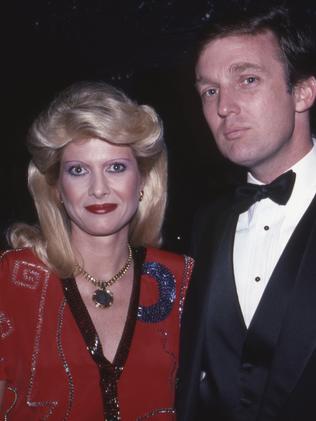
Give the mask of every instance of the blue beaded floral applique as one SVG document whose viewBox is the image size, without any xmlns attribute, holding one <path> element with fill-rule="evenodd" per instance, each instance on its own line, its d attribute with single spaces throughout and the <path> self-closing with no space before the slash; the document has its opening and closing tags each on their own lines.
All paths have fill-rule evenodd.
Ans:
<svg viewBox="0 0 316 421">
<path fill-rule="evenodd" d="M 137 318 L 146 323 L 157 323 L 167 318 L 172 309 L 172 305 L 176 298 L 176 283 L 174 275 L 164 266 L 156 262 L 146 262 L 142 268 L 142 274 L 146 274 L 156 280 L 159 288 L 159 298 L 156 304 L 145 306 L 140 305 L 138 308 Z"/>
</svg>

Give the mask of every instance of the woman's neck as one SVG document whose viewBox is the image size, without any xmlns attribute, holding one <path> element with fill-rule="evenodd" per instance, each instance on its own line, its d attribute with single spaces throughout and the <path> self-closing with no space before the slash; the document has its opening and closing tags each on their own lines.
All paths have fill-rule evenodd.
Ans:
<svg viewBox="0 0 316 421">
<path fill-rule="evenodd" d="M 128 234 L 127 230 L 107 236 L 94 236 L 74 230 L 71 237 L 71 242 L 76 256 L 78 264 L 84 268 L 89 273 L 93 276 L 100 279 L 110 278 L 122 268 L 126 262 L 128 257 Z"/>
</svg>

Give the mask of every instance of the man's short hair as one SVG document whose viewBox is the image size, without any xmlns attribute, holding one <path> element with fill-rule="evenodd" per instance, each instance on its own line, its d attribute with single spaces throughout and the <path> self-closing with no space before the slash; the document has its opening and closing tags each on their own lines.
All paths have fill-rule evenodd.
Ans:
<svg viewBox="0 0 316 421">
<path fill-rule="evenodd" d="M 264 6 L 260 6 L 256 2 L 252 2 L 246 7 L 242 6 L 241 2 L 229 4 L 231 2 L 225 2 L 225 9 L 218 10 L 211 14 L 211 19 L 200 34 L 197 51 L 196 60 L 206 45 L 213 40 L 233 35 L 254 35 L 270 31 L 275 35 L 280 47 L 280 60 L 284 63 L 288 85 L 290 89 L 300 81 L 304 80 L 311 76 L 316 76 L 316 52 L 315 41 L 311 25 L 307 23 L 308 16 L 302 16 L 302 11 L 279 5 L 270 5 L 264 1 Z"/>
</svg>

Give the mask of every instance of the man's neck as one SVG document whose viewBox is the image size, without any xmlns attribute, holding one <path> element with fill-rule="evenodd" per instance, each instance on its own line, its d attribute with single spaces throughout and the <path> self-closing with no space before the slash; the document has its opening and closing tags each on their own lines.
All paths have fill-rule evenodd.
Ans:
<svg viewBox="0 0 316 421">
<path fill-rule="evenodd" d="M 264 166 L 249 170 L 249 172 L 255 179 L 264 184 L 270 183 L 282 174 L 290 169 L 310 152 L 313 147 L 313 143 L 311 142 L 299 151 L 297 152 L 295 156 L 290 157 L 282 163 L 278 162 L 273 166 L 270 165 L 269 168 L 265 168 Z"/>
</svg>

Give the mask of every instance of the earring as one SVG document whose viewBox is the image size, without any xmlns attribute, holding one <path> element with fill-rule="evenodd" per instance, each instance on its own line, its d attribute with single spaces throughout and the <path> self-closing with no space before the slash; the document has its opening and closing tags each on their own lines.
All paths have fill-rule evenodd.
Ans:
<svg viewBox="0 0 316 421">
<path fill-rule="evenodd" d="M 143 199 L 144 195 L 144 191 L 142 189 L 139 194 L 139 201 L 140 203 Z"/>
</svg>

